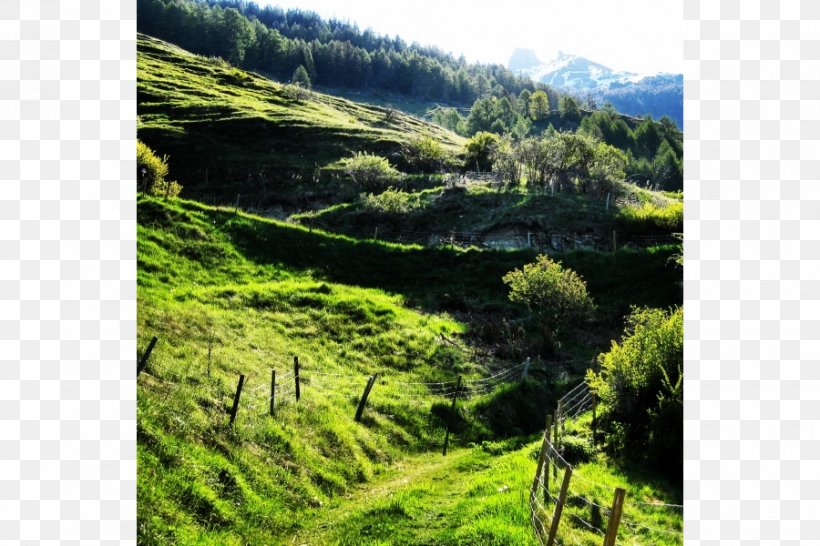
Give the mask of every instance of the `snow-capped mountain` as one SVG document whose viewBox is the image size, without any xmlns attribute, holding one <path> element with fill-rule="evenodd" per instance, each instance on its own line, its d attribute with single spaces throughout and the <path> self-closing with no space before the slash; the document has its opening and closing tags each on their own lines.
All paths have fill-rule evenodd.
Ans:
<svg viewBox="0 0 820 546">
<path fill-rule="evenodd" d="M 582 99 L 592 96 L 598 103 L 610 102 L 621 112 L 632 115 L 642 115 L 651 114 L 655 119 L 668 114 L 681 128 L 683 121 L 683 75 L 663 73 L 652 75 L 613 70 L 603 65 L 580 56 L 559 52 L 557 57 L 548 62 L 541 62 L 532 50 L 516 49 L 513 53 L 508 64 L 509 70 L 547 84 L 558 90 L 575 95 Z"/>
</svg>

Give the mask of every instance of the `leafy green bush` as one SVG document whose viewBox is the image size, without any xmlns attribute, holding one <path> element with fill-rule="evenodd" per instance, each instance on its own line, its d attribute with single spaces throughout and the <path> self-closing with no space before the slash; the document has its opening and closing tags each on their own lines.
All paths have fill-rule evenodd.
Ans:
<svg viewBox="0 0 820 546">
<path fill-rule="evenodd" d="M 510 287 L 509 297 L 512 301 L 525 304 L 537 318 L 542 333 L 545 349 L 550 352 L 562 337 L 570 333 L 572 326 L 589 317 L 594 309 L 594 304 L 587 291 L 586 284 L 580 276 L 570 269 L 564 269 L 559 261 L 554 261 L 545 255 L 539 255 L 534 263 L 526 264 L 521 270 L 516 269 L 506 274 L 501 280 Z"/>
<path fill-rule="evenodd" d="M 626 331 L 621 343 L 613 342 L 609 352 L 599 355 L 600 372 L 588 371 L 587 381 L 598 398 L 600 418 L 609 450 L 626 458 L 645 459 L 679 479 L 682 462 L 683 408 L 682 386 L 683 340 L 683 313 L 681 307 L 669 311 L 647 308 L 636 308 L 627 319 Z"/>
<path fill-rule="evenodd" d="M 340 160 L 345 173 L 349 175 L 354 181 L 365 189 L 380 189 L 388 183 L 398 177 L 400 173 L 392 166 L 386 158 L 372 154 L 361 152 L 357 152 L 354 156 Z"/>
<path fill-rule="evenodd" d="M 421 173 L 425 173 L 438 172 L 450 169 L 454 167 L 454 160 L 451 155 L 446 152 L 440 142 L 428 136 L 418 136 L 402 147 L 402 156 L 409 168 L 408 172 Z"/>
<path fill-rule="evenodd" d="M 137 143 L 137 173 L 138 187 L 139 191 L 148 193 L 155 196 L 174 197 L 178 196 L 183 187 L 175 181 L 170 181 L 166 179 L 169 170 L 168 163 L 168 156 L 166 155 L 159 157 L 145 144 L 138 140 Z"/>
<path fill-rule="evenodd" d="M 416 210 L 422 207 L 421 195 L 416 193 L 410 193 L 392 188 L 389 189 L 379 194 L 366 194 L 362 199 L 362 206 L 366 209 L 376 212 L 384 213 L 403 214 Z"/>
<path fill-rule="evenodd" d="M 500 140 L 500 137 L 496 134 L 482 131 L 477 133 L 470 138 L 464 146 L 465 166 L 466 170 L 473 170 L 488 171 L 492 168 L 491 153 Z"/>
</svg>

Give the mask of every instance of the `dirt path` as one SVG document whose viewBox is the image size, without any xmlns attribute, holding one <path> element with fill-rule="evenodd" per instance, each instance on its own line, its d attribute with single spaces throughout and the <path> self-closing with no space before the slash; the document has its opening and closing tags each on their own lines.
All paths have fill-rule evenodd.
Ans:
<svg viewBox="0 0 820 546">
<path fill-rule="evenodd" d="M 331 505 L 319 510 L 315 518 L 305 524 L 303 529 L 287 543 L 302 546 L 316 546 L 332 544 L 387 544 L 374 537 L 368 539 L 363 536 L 374 529 L 373 520 L 390 519 L 394 523 L 403 521 L 413 528 L 423 525 L 426 532 L 442 528 L 444 516 L 442 508 L 450 505 L 460 497 L 460 487 L 433 490 L 435 483 L 452 482 L 459 465 L 469 458 L 474 457 L 472 449 L 453 450 L 445 457 L 438 453 L 430 453 L 417 456 L 399 462 L 377 481 L 362 485 L 349 494 L 335 500 Z M 391 503 L 394 497 L 402 493 L 413 496 L 414 490 L 436 496 L 436 503 L 427 504 L 427 509 L 408 518 L 398 499 Z M 390 523 L 376 521 L 384 525 Z"/>
</svg>

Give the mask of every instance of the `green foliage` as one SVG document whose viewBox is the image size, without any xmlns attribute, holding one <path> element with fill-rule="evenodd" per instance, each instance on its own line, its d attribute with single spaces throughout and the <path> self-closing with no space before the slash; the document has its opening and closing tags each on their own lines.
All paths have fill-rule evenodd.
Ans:
<svg viewBox="0 0 820 546">
<path fill-rule="evenodd" d="M 614 191 L 617 182 L 623 180 L 625 175 L 625 168 L 627 164 L 627 157 L 623 152 L 613 146 L 600 142 L 596 144 L 593 159 L 589 169 L 589 176 L 583 188 L 585 192 L 592 192 L 602 196 L 606 193 Z"/>
<path fill-rule="evenodd" d="M 310 77 L 307 71 L 303 65 L 299 65 L 294 72 L 291 80 L 293 83 L 303 87 L 307 89 L 311 89 L 311 82 Z"/>
<path fill-rule="evenodd" d="M 480 171 L 489 171 L 492 167 L 491 157 L 494 149 L 500 140 L 497 134 L 481 131 L 473 135 L 464 145 L 465 165 L 466 169 L 470 170 L 474 168 Z"/>
<path fill-rule="evenodd" d="M 680 477 L 682 463 L 683 387 L 683 310 L 679 307 L 669 311 L 637 307 L 627 319 L 624 337 L 620 343 L 613 342 L 610 351 L 598 357 L 600 372 L 589 371 L 587 377 L 591 389 L 598 397 L 600 414 L 609 447 L 615 453 L 629 459 L 644 460 L 661 468 L 671 477 Z"/>
<path fill-rule="evenodd" d="M 420 173 L 428 173 L 439 172 L 451 169 L 454 163 L 452 156 L 446 152 L 440 142 L 428 136 L 418 136 L 407 143 L 402 149 L 402 154 L 409 172 Z"/>
<path fill-rule="evenodd" d="M 365 210 L 388 214 L 407 214 L 422 207 L 423 203 L 420 194 L 416 193 L 410 193 L 390 188 L 379 194 L 368 194 L 363 197 L 362 201 L 362 205 Z"/>
<path fill-rule="evenodd" d="M 579 275 L 570 269 L 563 268 L 560 261 L 554 261 L 545 255 L 539 255 L 536 261 L 506 274 L 502 279 L 510 288 L 509 298 L 514 302 L 522 303 L 537 317 L 546 349 L 551 350 L 563 339 L 569 338 L 571 327 L 590 317 L 594 309 L 594 304 L 587 291 L 586 283 Z"/>
<path fill-rule="evenodd" d="M 578 122 L 581 118 L 581 113 L 576 100 L 572 97 L 568 95 L 563 95 L 560 100 L 558 109 L 562 120 L 570 122 Z"/>
<path fill-rule="evenodd" d="M 541 152 L 545 157 L 545 178 L 554 182 L 558 190 L 570 189 L 574 187 L 573 180 L 584 180 L 588 178 L 590 168 L 595 157 L 596 143 L 594 139 L 582 133 L 558 132 L 551 138 L 546 139 L 542 148 Z"/>
<path fill-rule="evenodd" d="M 530 97 L 528 114 L 534 120 L 539 121 L 545 118 L 550 112 L 549 102 L 547 94 L 543 91 L 535 91 Z"/>
<path fill-rule="evenodd" d="M 505 136 L 493 147 L 491 158 L 494 170 L 499 173 L 509 189 L 520 185 L 522 171 L 517 148 L 514 142 L 510 136 Z"/>
<path fill-rule="evenodd" d="M 462 135 L 466 134 L 466 118 L 459 114 L 458 110 L 454 108 L 436 108 L 431 114 L 431 118 L 432 122 L 458 134 Z"/>
<path fill-rule="evenodd" d="M 634 132 L 635 145 L 636 149 L 636 153 L 645 158 L 651 159 L 655 156 L 663 139 L 663 136 L 657 124 L 652 119 L 649 115 L 637 128 Z"/>
<path fill-rule="evenodd" d="M 375 155 L 362 152 L 358 152 L 351 157 L 343 159 L 341 163 L 345 173 L 349 175 L 358 185 L 367 190 L 379 189 L 387 186 L 390 182 L 398 177 L 400 173 L 392 166 L 386 158 Z"/>
<path fill-rule="evenodd" d="M 146 192 L 151 195 L 169 197 L 177 197 L 183 188 L 177 182 L 168 180 L 167 178 L 169 167 L 167 154 L 160 158 L 144 143 L 139 140 L 137 140 L 137 178 L 139 191 Z"/>
<path fill-rule="evenodd" d="M 628 205 L 620 208 L 616 215 L 616 224 L 619 231 L 626 234 L 647 235 L 675 232 L 683 232 L 683 202 L 677 201 L 664 206 L 660 206 L 651 202 L 646 202 L 639 205 Z"/>
</svg>

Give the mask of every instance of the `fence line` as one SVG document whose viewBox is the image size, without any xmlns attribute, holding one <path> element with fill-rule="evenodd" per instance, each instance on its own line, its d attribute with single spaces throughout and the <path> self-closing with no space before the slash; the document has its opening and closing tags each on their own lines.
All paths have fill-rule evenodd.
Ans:
<svg viewBox="0 0 820 546">
<path fill-rule="evenodd" d="M 605 546 L 616 544 L 618 528 L 621 524 L 635 534 L 656 533 L 664 537 L 664 543 L 683 544 L 683 532 L 677 529 L 663 529 L 634 521 L 630 514 L 637 507 L 644 506 L 678 510 L 682 505 L 657 502 L 631 501 L 624 502 L 625 492 L 623 488 L 601 483 L 585 476 L 566 460 L 562 452 L 562 446 L 552 440 L 553 436 L 558 439 L 557 431 L 562 425 L 562 418 L 559 414 L 556 419 L 548 416 L 547 426 L 542 435 L 542 446 L 530 496 L 530 519 L 535 536 L 541 546 L 551 546 L 559 543 L 557 539 L 560 535 L 565 541 L 579 544 L 577 530 L 595 534 L 599 540 L 603 537 Z M 563 509 L 567 507 L 565 498 L 577 509 L 579 502 L 589 507 L 594 517 L 587 519 L 576 511 L 570 510 L 562 523 Z M 613 505 L 609 507 L 586 497 L 604 495 L 614 490 Z M 594 494 L 568 491 L 571 481 L 588 484 Z M 564 395 L 564 399 L 571 398 L 588 389 L 583 384 L 579 384 Z M 563 494 L 556 497 L 552 490 L 558 486 L 557 476 L 564 472 L 564 483 L 560 485 Z M 609 523 L 604 530 L 604 517 Z M 595 524 L 596 518 L 601 522 L 600 526 Z M 546 535 L 546 529 L 550 529 L 550 534 Z M 565 528 L 570 525 L 571 533 Z"/>
</svg>

